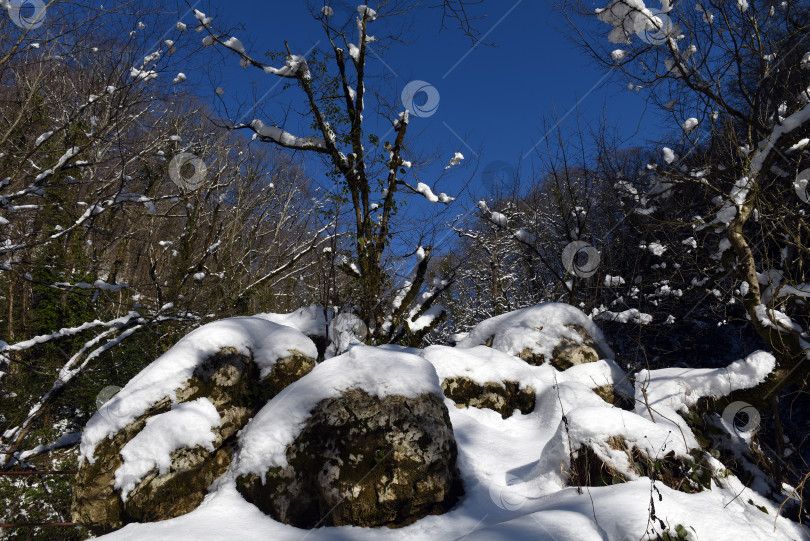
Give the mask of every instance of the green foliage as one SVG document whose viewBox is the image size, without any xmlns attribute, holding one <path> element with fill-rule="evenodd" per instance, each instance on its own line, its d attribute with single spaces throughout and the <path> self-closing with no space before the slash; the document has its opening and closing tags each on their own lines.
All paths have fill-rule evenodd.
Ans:
<svg viewBox="0 0 810 541">
<path fill-rule="evenodd" d="M 26 476 L 22 477 L 0 476 L 0 522 L 13 523 L 40 523 L 71 522 L 70 505 L 73 475 L 45 475 L 43 476 Z M 22 527 L 3 529 L 4 539 L 17 541 L 28 540 L 51 540 L 68 541 L 86 539 L 86 535 L 80 528 L 66 527 Z M 71 470 L 77 467 L 77 451 L 60 452 L 48 462 L 40 463 L 40 467 L 57 470 Z"/>
<path fill-rule="evenodd" d="M 374 459 L 376 464 L 378 464 L 383 461 L 387 453 L 384 449 L 376 449 L 374 455 Z"/>
<path fill-rule="evenodd" d="M 685 527 L 679 523 L 672 529 L 659 535 L 655 539 L 655 541 L 674 541 L 693 540 L 697 539 L 695 535 L 695 530 L 691 527 Z"/>
</svg>

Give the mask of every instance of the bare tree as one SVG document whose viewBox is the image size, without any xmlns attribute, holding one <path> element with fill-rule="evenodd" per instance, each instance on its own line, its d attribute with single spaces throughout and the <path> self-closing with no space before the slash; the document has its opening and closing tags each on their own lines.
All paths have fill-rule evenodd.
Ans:
<svg viewBox="0 0 810 541">
<path fill-rule="evenodd" d="M 258 140 L 291 150 L 323 157 L 336 184 L 332 197 L 348 203 L 354 247 L 350 255 L 337 261 L 337 267 L 354 282 L 353 301 L 362 319 L 368 323 L 371 342 L 386 342 L 407 339 L 417 342 L 441 316 L 442 310 L 433 304 L 446 286 L 442 281 L 426 284 L 431 246 L 420 247 L 416 252 L 417 262 L 401 287 L 391 283 L 386 267 L 392 237 L 397 234 L 396 219 L 405 196 L 423 197 L 431 203 L 449 204 L 453 199 L 443 193 L 435 194 L 428 184 L 406 180 L 413 160 L 406 160 L 409 149 L 406 139 L 411 114 L 407 109 L 398 113 L 394 107 L 387 108 L 392 130 L 383 140 L 367 132 L 364 116 L 367 112 L 366 101 L 373 98 L 382 105 L 381 96 L 372 92 L 366 70 L 372 44 L 384 43 L 387 38 L 370 35 L 371 27 L 387 16 L 400 16 L 409 8 L 394 2 L 381 2 L 379 8 L 386 12 L 378 15 L 377 11 L 364 5 L 357 7 L 356 25 L 349 30 L 332 24 L 333 8 L 326 5 L 317 15 L 328 45 L 325 50 L 315 49 L 311 56 L 319 60 L 311 67 L 303 56 L 286 49 L 283 66 L 277 67 L 259 61 L 249 53 L 239 39 L 215 28 L 212 19 L 199 11 L 194 11 L 206 32 L 205 43 L 218 44 L 238 56 L 240 63 L 294 81 L 300 91 L 306 123 L 315 130 L 315 135 L 295 136 L 283 125 L 266 124 L 262 119 L 255 118 L 248 122 L 234 122 L 232 130 L 250 130 Z"/>
</svg>

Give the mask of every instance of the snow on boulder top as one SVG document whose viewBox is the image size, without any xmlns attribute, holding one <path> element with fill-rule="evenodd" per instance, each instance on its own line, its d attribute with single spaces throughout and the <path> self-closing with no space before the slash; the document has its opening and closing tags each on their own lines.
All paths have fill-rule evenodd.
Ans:
<svg viewBox="0 0 810 541">
<path fill-rule="evenodd" d="M 422 354 L 435 368 L 440 380 L 459 377 L 467 378 L 480 385 L 492 382 L 518 382 L 521 388 L 531 387 L 536 391 L 540 392 L 557 384 L 571 382 L 579 383 L 591 389 L 609 384 L 617 391 L 632 399 L 633 391 L 626 375 L 614 361 L 608 359 L 574 366 L 562 372 L 557 371 L 554 367 L 547 363 L 540 366 L 533 366 L 514 356 L 483 346 L 478 346 L 462 349 L 438 345 L 434 345 L 423 349 Z"/>
<path fill-rule="evenodd" d="M 286 448 L 293 443 L 305 425 L 313 409 L 323 400 L 340 396 L 346 390 L 361 390 L 376 397 L 401 396 L 412 398 L 425 394 L 431 393 L 444 399 L 436 372 L 431 364 L 421 357 L 407 353 L 359 345 L 355 345 L 346 353 L 320 363 L 309 373 L 285 389 L 268 402 L 240 432 L 239 448 L 226 476 L 235 478 L 243 475 L 254 474 L 262 477 L 270 467 L 287 467 Z"/>
<path fill-rule="evenodd" d="M 729 395 L 733 391 L 751 388 L 761 384 L 774 369 L 776 361 L 772 354 L 762 351 L 756 351 L 745 358 L 734 362 L 726 367 L 713 369 L 669 368 L 654 370 L 641 370 L 636 376 L 636 398 L 637 409 L 643 409 L 645 403 L 642 389 L 646 390 L 647 400 L 652 408 L 664 406 L 684 413 L 702 397 L 713 397 L 717 398 Z"/>
<path fill-rule="evenodd" d="M 193 448 L 198 445 L 213 453 L 216 436 L 211 430 L 220 426 L 221 418 L 215 407 L 208 398 L 203 397 L 193 401 L 174 405 L 171 410 L 147 419 L 145 428 L 124 446 L 120 453 L 123 460 L 122 464 L 115 472 L 115 488 L 122 490 L 121 497 L 125 502 L 128 495 L 150 470 L 157 467 L 160 475 L 165 474 L 172 462 L 171 454 L 178 449 Z"/>
<path fill-rule="evenodd" d="M 196 368 L 206 360 L 224 348 L 233 348 L 240 354 L 252 357 L 263 377 L 270 373 L 277 360 L 289 356 L 296 351 L 308 357 L 317 358 L 316 345 L 307 337 L 295 329 L 255 317 L 236 317 L 213 322 L 196 329 L 184 337 L 174 346 L 135 376 L 89 420 L 84 430 L 80 446 L 80 460 L 88 459 L 93 464 L 95 447 L 104 439 L 113 436 L 145 412 L 156 403 L 167 396 L 176 402 L 176 391 L 191 378 Z"/>
<path fill-rule="evenodd" d="M 621 471 L 629 473 L 631 479 L 635 479 L 626 452 L 612 448 L 607 441 L 614 437 L 621 437 L 629 449 L 634 446 L 651 458 L 662 457 L 671 451 L 680 457 L 688 457 L 690 449 L 699 447 L 692 434 L 684 435 L 666 425 L 655 423 L 636 414 L 617 408 L 593 407 L 583 407 L 575 409 L 567 414 L 569 437 L 574 450 L 586 445 L 592 448 L 603 462 L 618 466 Z M 561 437 L 564 444 L 567 438 Z"/>
<path fill-rule="evenodd" d="M 485 344 L 493 337 L 491 347 L 512 355 L 518 355 L 527 348 L 535 354 L 542 354 L 547 361 L 551 359 L 553 351 L 564 338 L 581 345 L 583 340 L 577 331 L 568 326 L 581 326 L 594 341 L 605 357 L 613 359 L 613 353 L 607 344 L 601 331 L 591 319 L 576 307 L 561 303 L 542 303 L 535 306 L 514 311 L 485 320 L 474 327 L 466 337 L 458 342 L 456 347 L 467 348 Z"/>
<path fill-rule="evenodd" d="M 541 368 L 547 374 L 551 366 L 533 367 L 518 358 L 496 350 L 482 346 L 460 349 L 447 346 L 435 345 L 423 349 L 423 355 L 435 368 L 440 380 L 457 377 L 465 377 L 481 385 L 488 382 L 511 381 L 519 382 L 522 387 L 529 386 L 536 377 L 534 368 Z"/>
<path fill-rule="evenodd" d="M 326 337 L 327 326 L 323 308 L 313 304 L 309 306 L 300 308 L 288 314 L 272 313 L 265 313 L 257 314 L 253 317 L 259 318 L 296 329 L 305 335 L 312 336 Z"/>
</svg>

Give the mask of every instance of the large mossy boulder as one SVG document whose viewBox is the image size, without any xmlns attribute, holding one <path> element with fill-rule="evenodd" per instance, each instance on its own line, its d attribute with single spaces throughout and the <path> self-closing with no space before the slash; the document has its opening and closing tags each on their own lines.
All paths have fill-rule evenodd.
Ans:
<svg viewBox="0 0 810 541">
<path fill-rule="evenodd" d="M 263 480 L 253 473 L 237 479 L 237 488 L 244 497 L 274 519 L 301 528 L 348 525 L 369 527 L 406 525 L 426 515 L 445 512 L 455 504 L 460 488 L 455 469 L 457 450 L 446 408 L 441 399 L 432 394 L 409 398 L 393 395 L 380 399 L 359 390 L 349 390 L 337 398 L 324 400 L 315 409 L 305 427 L 287 451 L 287 467 L 268 469 Z"/>
<path fill-rule="evenodd" d="M 457 448 L 448 414 L 433 366 L 418 356 L 356 345 L 348 353 L 321 363 L 309 374 L 271 401 L 247 426 L 240 437 L 240 447 L 229 473 L 243 497 L 275 520 L 301 528 L 347 525 L 370 527 L 395 527 L 407 525 L 427 515 L 446 512 L 455 504 L 462 490 L 456 467 Z"/>
<path fill-rule="evenodd" d="M 224 473 L 229 466 L 237 433 L 264 404 L 284 388 L 310 371 L 315 365 L 315 347 L 302 335 L 290 340 L 290 331 L 272 323 L 248 321 L 253 318 L 241 318 L 254 334 L 267 330 L 266 339 L 276 338 L 298 348 L 286 351 L 287 357 L 269 360 L 285 350 L 268 350 L 253 342 L 246 352 L 243 347 L 224 347 L 210 354 L 217 341 L 208 349 L 184 348 L 182 341 L 140 374 L 104 406 L 88 424 L 82 443 L 82 459 L 73 492 L 72 519 L 95 533 L 109 532 L 128 523 L 164 520 L 188 513 L 200 504 L 209 485 Z M 182 436 L 161 458 L 158 444 L 152 457 L 144 433 L 150 424 L 165 420 L 179 404 L 189 404 L 203 400 L 208 405 L 214 418 L 203 445 L 184 445 Z M 132 469 L 132 462 L 151 464 L 155 466 L 141 473 L 131 486 L 122 486 L 122 472 Z M 148 434 L 161 442 L 172 435 Z M 189 363 L 185 372 L 175 369 L 180 362 Z M 212 334 L 221 329 L 207 328 Z M 156 402 L 151 397 L 162 395 Z"/>
</svg>

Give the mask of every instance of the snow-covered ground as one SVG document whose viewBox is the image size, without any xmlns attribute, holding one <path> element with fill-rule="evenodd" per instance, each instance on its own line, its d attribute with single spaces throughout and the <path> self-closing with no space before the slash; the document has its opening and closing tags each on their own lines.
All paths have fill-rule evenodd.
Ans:
<svg viewBox="0 0 810 541">
<path fill-rule="evenodd" d="M 294 415 L 259 414 L 242 432 L 251 433 L 251 424 L 262 425 L 262 441 L 290 441 L 290 429 L 303 423 L 300 413 L 313 406 L 314 383 L 321 382 L 330 397 L 341 388 L 366 388 L 378 394 L 421 392 L 438 392 L 438 380 L 463 375 L 477 381 L 517 381 L 536 390 L 535 411 L 524 415 L 517 411 L 507 419 L 489 409 L 460 408 L 445 398 L 458 447 L 458 465 L 466 493 L 451 511 L 441 516 L 429 516 L 403 528 L 325 527 L 307 531 L 276 522 L 238 494 L 232 477 L 226 475 L 213 485 L 201 506 L 187 515 L 161 522 L 129 525 L 102 538 L 109 541 L 183 539 L 208 540 L 247 539 L 300 540 L 484 540 L 625 541 L 646 539 L 684 527 L 689 539 L 741 541 L 751 539 L 799 540 L 807 537 L 799 525 L 777 515 L 778 506 L 745 486 L 734 476 L 717 475 L 710 490 L 692 494 L 676 491 L 646 477 L 628 475 L 629 482 L 605 487 L 565 487 L 571 447 L 589 446 L 599 457 L 625 472 L 627 455 L 603 443 L 616 435 L 654 458 L 674 451 L 675 456 L 685 456 L 698 445 L 689 428 L 649 418 L 646 407 L 627 412 L 604 401 L 592 389 L 608 383 L 622 390 L 632 392 L 620 369 L 608 359 L 559 372 L 547 364 L 533 367 L 505 352 L 478 345 L 495 325 L 490 319 L 487 329 L 474 329 L 462 347 L 433 346 L 422 351 L 408 348 L 352 346 L 348 353 L 325 361 L 268 403 L 263 411 L 273 412 L 283 403 L 302 403 Z M 719 395 L 755 384 L 772 369 L 768 353 L 759 353 L 722 371 L 655 371 L 643 374 L 637 385 L 644 385 L 653 402 L 671 412 L 707 393 Z M 512 332 L 503 338 L 502 349 L 517 351 L 529 344 Z M 558 329 L 561 336 L 571 334 L 562 322 L 544 327 Z M 368 371 L 367 361 L 377 362 L 383 369 Z M 712 468 L 725 470 L 718 460 L 708 459 Z M 550 342 L 542 341 L 544 351 L 550 353 Z M 356 365 L 357 369 L 345 374 L 345 367 Z M 245 322 L 255 325 L 255 319 L 245 317 Z M 281 323 L 283 318 L 263 316 Z M 265 454 L 277 456 L 278 448 Z"/>
</svg>

